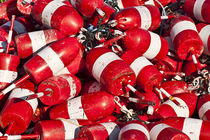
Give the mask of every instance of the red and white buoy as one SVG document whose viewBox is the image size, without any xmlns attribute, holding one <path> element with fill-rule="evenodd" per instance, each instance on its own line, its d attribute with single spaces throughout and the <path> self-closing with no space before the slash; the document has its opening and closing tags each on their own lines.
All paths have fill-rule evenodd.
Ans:
<svg viewBox="0 0 210 140">
<path fill-rule="evenodd" d="M 53 29 L 47 29 L 49 30 L 44 30 L 31 32 L 22 34 L 15 36 L 15 39 L 14 39 L 16 46 L 18 56 L 23 59 L 31 55 L 39 50 L 46 45 L 60 39 L 65 37 L 62 33 L 57 30 Z"/>
<path fill-rule="evenodd" d="M 209 134 L 210 128 L 210 122 L 198 119 L 192 118 L 177 117 L 173 117 L 171 118 L 167 118 L 162 120 L 162 122 L 166 124 L 183 132 L 189 136 L 191 140 L 206 140 L 210 138 L 210 132 Z"/>
<path fill-rule="evenodd" d="M 28 127 L 31 121 L 36 109 L 38 105 L 38 101 L 39 100 L 35 99 L 28 101 L 26 101 L 25 98 L 26 97 L 29 95 L 31 95 L 35 94 L 34 91 L 34 85 L 33 83 L 29 81 L 26 81 L 20 85 L 12 91 L 6 103 L 1 112 L 0 119 L 0 124 L 2 128 L 8 127 L 7 128 L 6 134 L 8 135 L 11 134 L 20 134 L 24 132 Z"/>
<path fill-rule="evenodd" d="M 100 92 L 91 93 L 76 97 L 61 104 L 55 106 L 51 108 L 50 113 L 50 119 L 64 118 L 67 119 L 84 119 L 94 121 L 98 120 L 110 115 L 114 111 L 115 107 L 114 97 L 110 94 L 104 91 L 98 91 Z"/>
<path fill-rule="evenodd" d="M 181 93 L 183 94 L 178 94 L 173 96 L 179 104 L 180 105 L 177 105 L 170 100 L 165 101 L 163 104 L 161 104 L 159 108 L 155 111 L 154 116 L 156 116 L 158 118 L 176 117 L 191 117 L 195 109 L 197 101 L 197 96 L 195 94 L 189 93 Z"/>
<path fill-rule="evenodd" d="M 161 22 L 161 17 L 159 9 L 155 6 L 149 5 L 144 5 L 146 6 L 141 6 L 131 7 L 123 9 L 116 14 L 114 18 L 114 20 L 116 23 L 116 27 L 121 30 L 126 30 L 138 27 L 139 28 L 140 28 L 153 31 L 154 30 L 158 28 Z"/>
<path fill-rule="evenodd" d="M 144 2 L 140 0 L 134 0 L 130 1 L 124 0 L 117 0 L 117 6 L 121 9 L 127 8 L 130 7 L 138 6 L 143 5 Z"/>
<path fill-rule="evenodd" d="M 210 25 L 204 24 L 205 23 L 200 23 L 196 25 L 196 27 L 198 31 L 200 37 L 204 44 L 204 52 L 203 53 L 209 56 L 210 56 Z"/>
<path fill-rule="evenodd" d="M 116 140 L 118 137 L 118 133 L 119 135 L 120 128 L 116 123 L 112 122 L 107 122 L 109 123 L 103 123 L 95 124 L 84 127 L 79 130 L 78 134 L 78 138 L 85 138 L 89 140 L 97 140 L 101 139 L 112 140 Z"/>
<path fill-rule="evenodd" d="M 200 21 L 208 23 L 210 23 L 210 15 L 209 11 L 210 5 L 210 1 L 208 0 L 185 0 L 184 6 L 184 10 L 188 16 L 189 15 L 191 17 L 195 18 Z"/>
<path fill-rule="evenodd" d="M 27 74 L 23 77 L 12 84 L 6 88 L 2 91 L 1 90 L 0 98 L 1 98 L 10 91 L 15 88 L 15 87 L 26 79 L 31 78 L 35 83 L 39 83 L 47 78 L 52 76 L 58 72 L 70 63 L 75 57 L 79 51 L 81 45 L 76 38 L 70 37 L 63 39 L 51 44 L 38 53 L 24 64 L 24 70 L 25 70 Z M 62 46 L 66 45 L 65 46 L 65 47 Z"/>
<path fill-rule="evenodd" d="M 102 85 L 96 81 L 88 81 L 90 82 L 86 82 L 82 87 L 81 95 L 87 94 L 100 91 L 104 90 Z"/>
<path fill-rule="evenodd" d="M 198 32 L 194 23 L 192 19 L 186 16 L 181 15 L 173 19 L 170 24 L 170 36 L 172 40 L 174 47 L 175 50 L 178 57 L 183 60 L 188 59 L 196 61 L 195 59 L 199 57 L 202 53 L 204 48 L 203 43 L 199 36 Z"/>
<path fill-rule="evenodd" d="M 81 83 L 79 79 L 80 78 L 78 78 L 72 74 L 62 74 L 64 75 L 54 76 L 49 78 L 41 82 L 38 87 L 38 95 L 39 93 L 41 97 L 39 97 L 40 101 L 46 105 L 54 105 L 62 103 L 67 100 L 72 98 L 78 95 L 81 89 Z"/>
<path fill-rule="evenodd" d="M 130 85 L 130 86 L 134 85 L 136 79 L 133 71 L 129 66 L 129 65 L 124 62 L 120 57 L 113 52 L 107 48 L 94 48 L 87 54 L 86 61 L 86 66 L 88 70 L 98 82 L 102 84 L 105 90 L 109 92 L 114 95 L 122 95 L 126 92 L 122 89 L 125 88 L 126 91 L 129 91 L 129 87 L 125 86 L 126 85 Z"/>
<path fill-rule="evenodd" d="M 150 131 L 150 136 L 151 140 L 156 140 L 169 139 L 173 140 L 177 139 L 190 140 L 190 139 L 186 134 L 181 131 L 170 126 L 166 124 L 157 122 L 158 123 L 151 123 L 147 125 Z"/>
<path fill-rule="evenodd" d="M 149 130 L 148 130 L 147 126 L 140 121 L 136 120 L 132 120 L 132 121 L 127 122 L 121 129 L 119 133 L 119 135 L 118 140 L 130 140 L 134 139 L 143 140 L 150 140 Z"/>
<path fill-rule="evenodd" d="M 157 59 L 157 60 L 165 58 L 168 53 L 169 45 L 168 47 L 168 42 L 162 37 L 157 34 L 153 33 L 154 32 L 147 31 L 143 29 L 137 28 L 129 30 L 125 31 L 126 35 L 122 40 L 122 47 L 126 50 L 132 50 L 142 55 L 148 59 Z"/>
<path fill-rule="evenodd" d="M 169 4 L 172 0 L 143 0 L 145 1 L 144 4 L 147 5 L 153 5 L 158 7 L 159 8 L 163 8 L 160 6 L 163 5 L 161 6 L 165 6 Z M 158 1 L 158 2 L 157 3 L 157 1 Z M 161 5 L 160 5 L 160 4 L 161 4 Z"/>
<path fill-rule="evenodd" d="M 210 95 L 208 94 L 204 94 L 206 95 L 203 95 L 199 98 L 197 108 L 198 114 L 200 119 L 210 121 Z"/>
<path fill-rule="evenodd" d="M 65 4 L 61 1 L 53 0 L 37 0 L 33 7 L 32 11 L 32 15 L 35 20 L 39 23 L 43 25 L 48 28 L 51 28 L 56 29 L 60 31 L 66 35 L 72 35 L 77 33 L 83 25 L 83 20 L 82 18 L 76 10 L 72 7 Z"/>
</svg>

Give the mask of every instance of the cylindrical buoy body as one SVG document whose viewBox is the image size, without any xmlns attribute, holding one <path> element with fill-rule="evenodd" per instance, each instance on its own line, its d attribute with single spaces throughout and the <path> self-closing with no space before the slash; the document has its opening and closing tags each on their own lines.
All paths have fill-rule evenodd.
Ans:
<svg viewBox="0 0 210 140">
<path fill-rule="evenodd" d="M 116 140 L 118 136 L 120 129 L 120 128 L 116 123 L 112 122 L 107 122 L 109 123 L 102 123 L 90 125 L 85 127 L 81 128 L 78 134 L 78 138 L 83 138 L 83 137 L 88 139 L 89 140 Z"/>
<path fill-rule="evenodd" d="M 198 101 L 197 109 L 199 117 L 201 118 L 199 119 L 210 121 L 210 95 L 208 94 L 201 96 Z"/>
<path fill-rule="evenodd" d="M 184 10 L 188 16 L 189 15 L 191 17 L 203 22 L 210 23 L 210 11 L 209 9 L 210 5 L 210 1 L 208 0 L 185 0 L 184 6 Z"/>
<path fill-rule="evenodd" d="M 39 50 L 46 45 L 59 39 L 64 38 L 64 35 L 60 32 L 58 30 L 52 29 L 47 29 L 49 30 L 44 30 L 31 32 L 22 34 L 15 36 L 15 38 L 14 40 L 16 45 L 17 53 L 20 58 L 25 58 L 31 55 Z"/>
<path fill-rule="evenodd" d="M 119 133 L 119 135 L 118 140 L 150 140 L 150 137 L 148 129 L 146 125 L 141 122 L 137 120 L 134 120 L 127 122 L 121 129 Z"/>
<path fill-rule="evenodd" d="M 126 31 L 126 35 L 122 40 L 122 47 L 126 50 L 133 50 L 137 52 L 142 55 L 148 59 L 158 59 L 156 60 L 163 59 L 168 53 L 168 48 L 169 50 L 168 42 L 162 37 L 152 32 L 144 30 L 145 29 L 136 28 L 134 29 L 128 30 Z"/>
<path fill-rule="evenodd" d="M 53 105 L 62 103 L 67 100 L 72 98 L 78 95 L 81 89 L 81 83 L 79 79 L 75 76 L 71 74 L 62 74 L 64 75 L 54 76 L 49 78 L 41 82 L 38 87 L 38 92 L 50 92 L 50 94 L 48 95 L 43 96 L 39 98 L 41 102 L 45 104 L 46 105 Z"/>
<path fill-rule="evenodd" d="M 80 44 L 77 39 L 72 37 L 68 37 L 53 43 L 45 48 L 32 58 L 27 61 L 24 65 L 24 68 L 27 73 L 30 74 L 30 75 L 35 82 L 38 83 L 45 79 L 54 75 L 59 71 L 70 63 L 75 57 L 77 55 L 80 48 Z"/>
<path fill-rule="evenodd" d="M 140 87 L 146 92 L 150 92 L 153 91 L 154 86 L 158 86 L 161 84 L 162 80 L 162 75 L 152 63 L 147 59 L 143 56 L 142 56 L 137 53 L 133 51 L 126 51 L 121 57 L 129 66 L 130 64 L 131 69 L 134 71 L 137 78 L 136 79 L 136 84 Z"/>
<path fill-rule="evenodd" d="M 66 35 L 72 35 L 77 33 L 83 25 L 83 20 L 81 16 L 79 14 L 74 8 L 67 5 L 60 1 L 50 0 L 37 0 L 34 6 L 33 5 L 32 14 L 33 18 L 39 23 L 43 25 L 48 28 L 52 28 L 56 29 L 60 31 Z"/>
<path fill-rule="evenodd" d="M 178 57 L 183 60 L 188 59 L 188 60 L 193 58 L 191 56 L 190 54 L 194 54 L 196 58 L 200 56 L 202 53 L 204 49 L 203 43 L 201 39 L 200 38 L 195 25 L 192 19 L 186 16 L 181 15 L 173 19 L 170 24 L 170 36 L 172 40 L 174 47 L 175 50 Z"/>
<path fill-rule="evenodd" d="M 94 48 L 94 49 L 90 51 L 87 55 L 86 60 L 86 66 L 88 70 L 98 82 L 102 84 L 105 90 L 109 92 L 114 95 L 122 95 L 126 92 L 122 90 L 124 87 L 126 91 L 129 91 L 129 89 L 123 85 L 126 84 L 134 85 L 136 79 L 133 71 L 129 66 L 129 65 L 125 63 L 122 59 L 113 52 L 112 52 L 107 48 Z"/>
<path fill-rule="evenodd" d="M 153 31 L 154 30 L 158 28 L 161 22 L 161 18 L 159 9 L 155 6 L 149 5 L 144 5 L 146 6 L 141 6 L 131 7 L 123 9 L 116 14 L 114 18 L 117 22 L 117 23 L 116 27 L 121 30 L 126 30 L 138 27 L 139 28 L 140 28 Z"/>
<path fill-rule="evenodd" d="M 16 55 L 12 55 L 4 53 L 0 53 L 0 89 L 4 89 L 5 87 L 11 83 L 16 79 L 18 75 L 17 70 L 17 66 L 19 65 L 20 61 L 20 60 Z"/>
<path fill-rule="evenodd" d="M 10 95 L 2 111 L 1 110 L 0 120 L 0 124 L 2 128 L 4 128 L 10 125 L 12 125 L 10 132 L 10 134 L 14 134 L 14 135 L 23 133 L 28 127 L 34 114 L 36 109 L 38 105 L 38 100 L 36 99 L 34 99 L 27 101 L 24 100 L 24 96 L 35 94 L 34 91 L 34 84 L 29 81 L 26 81 L 23 83 L 18 87 L 13 90 Z"/>
<path fill-rule="evenodd" d="M 198 31 L 200 37 L 203 42 L 204 46 L 204 50 L 203 53 L 209 56 L 210 56 L 210 25 L 204 24 L 205 23 L 200 23 L 196 25 L 196 27 Z"/>
<path fill-rule="evenodd" d="M 49 114 L 51 119 L 62 118 L 69 119 L 87 119 L 93 121 L 95 121 L 103 118 L 110 115 L 114 111 L 115 107 L 114 97 L 106 92 L 102 91 L 97 92 L 93 93 L 92 93 L 80 96 L 79 96 L 61 104 L 57 105 L 52 108 L 51 109 Z"/>
</svg>

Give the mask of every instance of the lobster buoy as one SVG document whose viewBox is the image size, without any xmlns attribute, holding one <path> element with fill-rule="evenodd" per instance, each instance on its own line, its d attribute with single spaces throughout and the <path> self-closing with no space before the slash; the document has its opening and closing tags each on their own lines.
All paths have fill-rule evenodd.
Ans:
<svg viewBox="0 0 210 140">
<path fill-rule="evenodd" d="M 141 122 L 137 120 L 133 120 L 128 122 L 121 128 L 121 129 L 119 133 L 119 135 L 118 140 L 130 140 L 135 139 L 137 140 L 137 139 L 141 140 L 139 139 L 144 140 L 150 140 L 149 130 L 148 129 L 146 125 Z"/>
<path fill-rule="evenodd" d="M 123 86 L 127 84 L 134 85 L 135 83 L 135 79 L 136 81 L 135 75 L 133 71 L 129 66 L 129 65 L 125 63 L 122 59 L 113 52 L 112 52 L 107 48 L 94 48 L 87 54 L 86 61 L 86 66 L 88 70 L 98 82 L 102 84 L 105 90 L 114 95 L 122 95 L 125 93 L 123 89 L 124 87 L 126 91 L 130 91 L 127 87 Z"/>
<path fill-rule="evenodd" d="M 140 0 L 134 0 L 130 1 L 124 0 L 117 0 L 116 3 L 117 1 L 117 5 L 120 9 L 129 8 L 127 7 L 132 7 L 142 5 L 144 4 L 144 2 Z"/>
<path fill-rule="evenodd" d="M 62 103 L 67 100 L 72 98 L 78 95 L 81 89 L 81 83 L 79 79 L 80 78 L 78 78 L 72 74 L 62 74 L 64 75 L 54 76 L 49 78 L 41 82 L 38 87 L 38 92 L 48 92 L 50 93 L 39 98 L 41 102 L 45 104 L 46 105 L 53 105 Z"/>
<path fill-rule="evenodd" d="M 191 117 L 195 109 L 197 101 L 197 96 L 195 94 L 189 93 L 181 93 L 183 94 L 178 94 L 173 96 L 179 104 L 180 105 L 177 105 L 170 100 L 165 101 L 164 103 L 160 105 L 160 107 L 156 110 L 154 114 L 156 116 L 157 114 L 157 118 L 161 118 L 174 117 Z"/>
<path fill-rule="evenodd" d="M 115 107 L 114 97 L 110 94 L 104 91 L 98 91 L 100 92 L 96 92 L 79 96 L 65 102 L 61 104 L 55 106 L 50 109 L 50 118 L 53 119 L 61 118 L 68 119 L 87 119 L 91 121 L 95 121 L 103 118 L 110 115 L 114 111 Z"/>
<path fill-rule="evenodd" d="M 36 99 L 28 100 L 26 101 L 24 96 L 35 94 L 34 91 L 34 85 L 33 83 L 29 81 L 26 81 L 20 85 L 12 91 L 6 103 L 1 112 L 0 119 L 0 124 L 2 128 L 4 128 L 8 126 L 8 130 L 10 127 L 10 131 L 9 134 L 14 134 L 14 135 L 23 133 L 28 127 L 31 121 L 36 109 L 38 105 L 38 100 Z"/>
<path fill-rule="evenodd" d="M 185 0 L 184 6 L 184 10 L 188 16 L 189 15 L 191 17 L 203 22 L 210 23 L 210 11 L 209 9 L 210 5 L 210 1 L 208 0 Z"/>
<path fill-rule="evenodd" d="M 98 139 L 103 140 L 116 140 L 118 137 L 118 133 L 119 135 L 120 128 L 116 123 L 112 122 L 107 122 L 109 123 L 102 123 L 90 125 L 82 128 L 80 130 L 78 133 L 78 138 L 87 138 L 89 140 L 97 140 L 95 139 L 100 140 Z"/>
<path fill-rule="evenodd" d="M 79 14 L 74 8 L 67 5 L 60 1 L 54 0 L 37 0 L 34 6 L 33 5 L 32 14 L 33 18 L 39 23 L 43 25 L 48 28 L 52 28 L 56 29 L 60 31 L 66 35 L 72 35 L 77 33 L 83 25 L 83 20 L 81 16 Z"/>
<path fill-rule="evenodd" d="M 150 136 L 151 140 L 156 140 L 169 139 L 173 140 L 178 139 L 190 140 L 190 139 L 186 134 L 181 131 L 170 126 L 166 124 L 157 122 L 158 123 L 151 123 L 147 125 L 150 131 Z"/>
<path fill-rule="evenodd" d="M 210 56 L 210 25 L 204 24 L 205 23 L 200 23 L 196 25 L 196 27 L 199 33 L 199 35 L 204 44 L 204 52 L 203 53 L 209 56 Z"/>
<path fill-rule="evenodd" d="M 157 6 L 158 8 L 162 8 L 161 5 L 164 6 L 168 5 L 172 0 L 157 0 L 157 1 L 156 0 L 145 0 L 144 4 L 146 4 L 146 5 L 154 5 L 154 6 Z M 162 4 L 160 5 L 160 4 Z M 158 1 L 158 2 L 157 2 Z M 159 3 L 158 2 L 159 2 Z M 160 4 L 159 4 L 160 3 Z"/>
<path fill-rule="evenodd" d="M 173 117 L 171 118 L 167 118 L 162 120 L 162 122 L 166 124 L 183 132 L 189 136 L 191 140 L 206 140 L 210 138 L 210 132 L 209 134 L 210 128 L 210 122 L 198 119 L 191 118 L 177 117 Z"/>
<path fill-rule="evenodd" d="M 103 8 L 104 4 L 104 0 L 70 0 L 70 2 L 74 8 L 78 10 L 82 15 L 89 18 L 92 17 L 92 16 L 94 13 L 96 9 L 96 8 L 101 9 Z"/>
<path fill-rule="evenodd" d="M 44 46 L 59 39 L 64 38 L 64 35 L 57 30 L 53 29 L 47 29 L 49 30 L 36 31 L 22 34 L 15 36 L 15 38 L 14 40 L 16 45 L 17 53 L 20 58 L 25 58 L 31 55 L 39 50 Z"/>
<path fill-rule="evenodd" d="M 208 94 L 201 96 L 198 101 L 197 109 L 198 113 L 200 119 L 210 121 L 210 95 Z"/>
<path fill-rule="evenodd" d="M 18 56 L 4 53 L 0 53 L 0 89 L 4 89 L 5 87 L 11 83 L 16 79 L 18 75 L 17 70 L 17 66 L 19 65 L 20 61 L 19 57 Z"/>
<path fill-rule="evenodd" d="M 79 121 L 78 120 L 74 120 L 68 119 L 69 120 L 63 119 L 59 119 L 61 120 L 51 120 L 41 121 L 36 124 L 34 128 L 34 133 L 40 135 L 40 139 L 47 140 L 53 139 L 66 140 L 72 139 L 76 138 L 77 135 L 81 125 Z M 88 121 L 86 124 L 87 125 L 89 125 Z M 85 123 L 82 124 L 85 125 Z"/>
<path fill-rule="evenodd" d="M 113 122 L 117 122 L 117 118 L 118 119 L 116 116 L 110 115 L 102 119 L 97 121 L 96 123 L 104 123 Z"/>
<path fill-rule="evenodd" d="M 148 59 L 158 59 L 156 60 L 163 59 L 168 53 L 168 47 L 169 49 L 168 43 L 164 38 L 152 32 L 144 30 L 144 29 L 137 28 L 135 29 L 128 30 L 126 31 L 126 35 L 122 40 L 122 47 L 126 50 L 132 50 L 137 52 L 142 55 Z"/>
<path fill-rule="evenodd" d="M 161 22 L 161 17 L 159 9 L 155 6 L 149 5 L 144 5 L 146 6 L 141 6 L 131 7 L 123 9 L 117 13 L 116 14 L 114 18 L 114 21 L 115 19 L 117 23 L 116 27 L 121 30 L 126 30 L 138 27 L 139 28 L 140 28 L 153 31 L 154 30 L 158 28 Z"/>
<path fill-rule="evenodd" d="M 130 64 L 131 69 L 134 71 L 137 78 L 136 79 L 136 84 L 140 87 L 146 92 L 150 92 L 153 91 L 154 86 L 159 87 L 161 83 L 163 78 L 162 75 L 152 63 L 147 59 L 143 56 L 142 56 L 137 53 L 133 51 L 127 51 L 123 53 L 125 54 L 120 55 L 122 56 L 121 57 L 129 66 Z"/>
<path fill-rule="evenodd" d="M 88 81 L 90 82 L 86 82 L 82 87 L 82 90 L 81 95 L 87 94 L 95 92 L 102 91 L 104 90 L 102 85 L 96 81 Z"/>
<path fill-rule="evenodd" d="M 177 55 L 180 59 L 184 60 L 186 59 L 191 60 L 193 55 L 197 58 L 201 55 L 204 49 L 203 43 L 201 39 L 200 38 L 195 25 L 192 19 L 186 16 L 182 16 L 182 15 L 173 19 L 170 24 L 170 36 L 172 40 L 174 47 L 175 50 Z M 191 55 L 189 55 L 190 53 Z"/>
</svg>

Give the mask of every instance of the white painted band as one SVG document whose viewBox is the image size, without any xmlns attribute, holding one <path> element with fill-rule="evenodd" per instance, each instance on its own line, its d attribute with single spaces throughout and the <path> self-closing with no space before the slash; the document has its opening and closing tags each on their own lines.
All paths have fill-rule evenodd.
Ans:
<svg viewBox="0 0 210 140">
<path fill-rule="evenodd" d="M 109 123 L 99 123 L 104 126 L 107 131 L 109 136 L 109 140 L 117 140 L 119 132 L 120 132 L 120 128 L 119 127 L 116 123 L 112 122 L 107 122 Z"/>
<path fill-rule="evenodd" d="M 202 7 L 204 3 L 206 0 L 195 0 L 195 1 L 193 9 L 193 13 L 196 19 L 197 19 L 204 22 L 206 20 L 203 19 L 202 12 Z M 208 14 L 207 12 L 206 14 Z"/>
<path fill-rule="evenodd" d="M 152 59 L 156 57 L 160 51 L 161 49 L 161 41 L 160 36 L 154 33 L 149 31 L 151 40 L 150 41 L 150 45 L 148 49 L 147 50 L 143 55 L 144 56 L 148 59 Z"/>
<path fill-rule="evenodd" d="M 120 9 L 124 9 L 124 7 L 122 1 L 123 0 L 117 0 L 117 4 Z"/>
<path fill-rule="evenodd" d="M 101 90 L 102 89 L 102 85 L 101 84 L 97 82 L 93 82 L 90 86 L 88 90 L 88 93 L 96 92 Z"/>
<path fill-rule="evenodd" d="M 155 6 L 154 0 L 149 0 L 143 3 L 146 5 L 151 5 Z"/>
<path fill-rule="evenodd" d="M 128 124 L 123 127 L 120 131 L 119 136 L 123 134 L 125 132 L 129 130 L 133 130 L 131 129 L 135 130 L 138 130 L 145 134 L 148 140 L 150 140 L 150 138 L 149 131 L 142 125 L 134 123 L 130 123 L 132 124 Z"/>
<path fill-rule="evenodd" d="M 177 97 L 174 97 L 176 101 L 181 105 L 179 106 L 175 104 L 175 103 L 170 100 L 168 100 L 162 104 L 170 105 L 168 106 L 172 107 L 175 112 L 178 118 L 179 117 L 189 117 L 189 109 L 186 103 L 181 99 Z"/>
<path fill-rule="evenodd" d="M 33 53 L 35 52 L 47 44 L 46 41 L 44 33 L 44 31 L 34 31 L 36 32 L 32 32 L 28 33 L 29 37 L 31 40 L 31 42 Z"/>
<path fill-rule="evenodd" d="M 47 4 L 43 11 L 41 16 L 42 18 L 42 24 L 48 28 L 52 27 L 51 26 L 51 19 L 55 11 L 60 7 L 66 4 L 63 3 L 58 1 L 56 1 L 52 0 L 51 2 Z"/>
<path fill-rule="evenodd" d="M 97 59 L 93 65 L 92 72 L 94 78 L 99 82 L 100 82 L 100 78 L 103 71 L 107 66 L 108 65 L 112 62 L 117 60 L 121 60 L 121 58 L 114 53 L 112 52 L 108 52 L 102 55 Z"/>
<path fill-rule="evenodd" d="M 7 42 L 10 44 L 11 43 L 13 31 L 11 30 L 9 30 L 9 32 Z"/>
<path fill-rule="evenodd" d="M 65 68 L 64 68 L 55 74 L 54 76 L 56 76 L 64 74 L 71 74 L 66 66 Z"/>
<path fill-rule="evenodd" d="M 21 135 L 16 135 L 12 136 L 14 135 L 9 135 L 8 137 L 7 135 L 7 140 L 20 140 L 21 139 Z"/>
<path fill-rule="evenodd" d="M 187 30 L 192 30 L 197 32 L 197 30 L 195 24 L 190 21 L 183 20 L 185 21 L 181 21 L 175 24 L 172 28 L 170 32 L 170 34 L 172 41 L 173 42 L 176 36 L 181 32 Z"/>
<path fill-rule="evenodd" d="M 210 45 L 210 41 L 208 46 L 208 40 L 210 37 L 210 25 L 207 25 L 201 29 L 199 33 L 199 35 L 204 44 L 204 53 L 208 55 L 210 55 L 210 47 L 209 49 Z"/>
<path fill-rule="evenodd" d="M 201 128 L 202 127 L 202 123 L 203 121 L 199 119 L 185 118 L 182 131 L 189 136 L 191 140 L 199 140 Z"/>
<path fill-rule="evenodd" d="M 141 28 L 148 30 L 151 26 L 152 22 L 152 19 L 151 14 L 148 8 L 144 6 L 138 6 L 134 7 L 138 12 L 141 19 Z"/>
<path fill-rule="evenodd" d="M 10 83 L 14 81 L 17 77 L 18 73 L 14 71 L 2 70 L 0 70 L 0 82 Z"/>
<path fill-rule="evenodd" d="M 75 8 L 76 8 L 76 0 L 70 0 L 71 5 Z"/>
<path fill-rule="evenodd" d="M 16 85 L 14 83 L 10 85 L 2 91 L 0 91 L 4 94 L 6 94 L 16 87 Z"/>
<path fill-rule="evenodd" d="M 74 98 L 68 101 L 67 102 L 67 106 L 68 112 L 70 119 L 87 119 L 87 117 L 82 107 L 81 98 L 81 96 Z"/>
<path fill-rule="evenodd" d="M 49 45 L 48 47 L 47 47 L 41 51 L 36 55 L 39 55 L 43 60 L 44 58 L 44 60 L 50 68 L 54 76 L 58 71 L 59 71 L 64 68 L 64 65 L 62 61 L 59 57 Z"/>
<path fill-rule="evenodd" d="M 199 114 L 200 119 L 202 119 L 206 112 L 209 111 L 210 111 L 210 101 L 209 101 L 205 103 L 200 107 L 198 114 Z"/>
<path fill-rule="evenodd" d="M 153 127 L 150 131 L 150 136 L 151 140 L 157 140 L 158 135 L 164 130 L 164 129 L 169 128 L 171 127 L 165 124 L 161 123 L 162 124 L 158 124 Z"/>
<path fill-rule="evenodd" d="M 15 88 L 11 93 L 9 97 L 9 99 L 14 98 L 20 98 L 24 100 L 29 103 L 33 110 L 33 113 L 35 113 L 35 111 L 38 105 L 38 100 L 37 98 L 29 100 L 25 100 L 27 99 L 27 96 L 35 94 L 34 92 L 27 89 L 21 88 Z"/>
<path fill-rule="evenodd" d="M 67 122 L 69 121 L 61 120 L 64 126 L 65 132 L 65 140 L 68 140 L 76 138 L 78 132 L 80 128 L 78 126 L 73 124 L 75 121 L 75 124 L 78 122 L 75 120 L 69 120 L 73 122 L 73 123 L 71 123 Z"/>
<path fill-rule="evenodd" d="M 136 76 L 137 77 L 141 70 L 145 67 L 149 65 L 154 65 L 152 63 L 143 56 L 139 57 L 132 62 L 130 66 L 130 67 L 134 72 Z"/>
<path fill-rule="evenodd" d="M 59 76 L 63 78 L 68 82 L 70 89 L 70 95 L 69 93 L 70 97 L 71 98 L 67 98 L 70 99 L 72 98 L 75 97 L 77 90 L 77 89 L 74 79 L 70 76 L 61 75 Z"/>
</svg>

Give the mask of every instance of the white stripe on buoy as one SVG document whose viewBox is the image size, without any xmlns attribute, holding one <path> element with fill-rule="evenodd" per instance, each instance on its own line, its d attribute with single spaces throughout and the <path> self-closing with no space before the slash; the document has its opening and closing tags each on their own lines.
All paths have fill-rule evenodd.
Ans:
<svg viewBox="0 0 210 140">
<path fill-rule="evenodd" d="M 158 124 L 153 127 L 150 131 L 150 136 L 151 140 L 157 140 L 158 135 L 162 132 L 161 131 L 167 128 L 169 128 L 171 127 L 165 124 L 161 123 L 162 124 Z"/>
<path fill-rule="evenodd" d="M 147 50 L 143 55 L 144 56 L 148 59 L 152 59 L 156 57 L 160 51 L 161 49 L 161 41 L 160 36 L 154 33 L 149 31 L 151 40 L 150 39 L 150 44 L 148 49 Z"/>
<path fill-rule="evenodd" d="M 99 82 L 100 82 L 100 78 L 103 71 L 106 67 L 106 66 L 112 62 L 117 60 L 121 60 L 121 58 L 114 53 L 112 52 L 108 52 L 102 55 L 97 59 L 93 65 L 92 72 L 94 78 Z"/>
<path fill-rule="evenodd" d="M 49 47 L 47 47 L 41 51 L 36 55 L 39 55 L 43 60 L 44 58 L 44 60 L 50 68 L 54 76 L 58 71 L 59 71 L 64 68 L 64 65 L 62 61 L 59 57 L 54 51 L 53 49 L 48 46 Z"/>
<path fill-rule="evenodd" d="M 17 77 L 18 73 L 14 71 L 4 70 L 0 70 L 0 82 L 10 83 L 14 81 Z"/>
<path fill-rule="evenodd" d="M 202 12 L 202 7 L 205 1 L 206 0 L 195 0 L 194 6 L 193 9 L 193 13 L 196 19 L 197 19 L 204 22 L 206 20 L 203 19 Z M 206 14 L 208 14 L 207 12 Z"/>
<path fill-rule="evenodd" d="M 119 135 L 120 135 L 129 130 L 133 130 L 131 129 L 135 130 L 138 130 L 145 134 L 148 140 L 150 140 L 150 136 L 148 130 L 142 125 L 134 123 L 130 123 L 132 124 L 129 124 L 123 127 L 120 131 Z"/>
<path fill-rule="evenodd" d="M 172 41 L 173 42 L 176 36 L 181 32 L 185 30 L 192 30 L 197 32 L 197 30 L 195 24 L 190 21 L 188 21 L 184 20 L 186 21 L 181 21 L 175 24 L 172 28 L 170 32 L 170 34 Z"/>
<path fill-rule="evenodd" d="M 151 26 L 152 22 L 152 19 L 151 14 L 148 8 L 144 6 L 135 6 L 137 7 L 133 7 L 138 11 L 140 18 L 141 16 L 141 28 L 148 30 Z"/>
<path fill-rule="evenodd" d="M 189 136 L 191 140 L 199 140 L 201 128 L 202 127 L 202 123 L 203 121 L 199 119 L 185 118 L 182 131 Z"/>
<path fill-rule="evenodd" d="M 118 137 L 119 131 L 120 133 L 120 128 L 119 127 L 116 123 L 112 122 L 109 122 L 105 123 L 99 123 L 104 126 L 108 133 L 109 137 L 110 140 L 116 140 Z"/>
<path fill-rule="evenodd" d="M 54 0 L 52 1 L 46 5 L 46 6 L 42 12 L 42 16 L 41 14 L 42 19 L 42 23 L 45 27 L 50 28 L 51 26 L 51 19 L 55 11 L 60 7 L 66 4 L 63 3 L 58 1 L 54 1 Z"/>
<path fill-rule="evenodd" d="M 65 68 L 64 68 L 55 74 L 55 76 L 61 75 L 64 74 L 71 74 L 66 66 Z"/>
<path fill-rule="evenodd" d="M 146 5 L 151 5 L 155 6 L 154 0 L 149 0 L 143 3 Z"/>
<path fill-rule="evenodd" d="M 76 124 L 77 124 L 77 120 L 72 120 L 64 121 L 66 120 L 61 120 L 64 126 L 65 132 L 65 140 L 68 140 L 76 138 L 78 132 L 80 128 L 79 127 L 79 126 L 72 124 L 75 123 Z M 67 122 L 69 121 L 72 121 L 74 123 Z"/>
<path fill-rule="evenodd" d="M 44 31 L 35 31 L 37 32 L 32 32 L 28 33 L 29 37 L 31 40 L 32 47 L 33 53 L 35 52 L 47 44 L 46 41 L 45 34 L 44 36 Z"/>
<path fill-rule="evenodd" d="M 68 112 L 70 119 L 86 119 L 87 121 L 87 117 L 85 113 L 83 108 L 82 107 L 81 100 L 81 96 L 74 98 L 68 101 L 67 102 L 67 106 Z"/>
<path fill-rule="evenodd" d="M 208 40 L 210 37 L 210 25 L 207 25 L 201 29 L 199 33 L 199 35 L 204 44 L 204 52 L 205 54 L 210 55 L 210 48 L 208 48 L 210 45 L 209 46 L 208 45 Z M 209 43 L 210 44 L 210 41 Z"/>
<path fill-rule="evenodd" d="M 124 7 L 122 1 L 123 0 L 117 0 L 117 4 L 120 9 L 124 9 Z"/>
<path fill-rule="evenodd" d="M 134 72 L 136 76 L 137 77 L 141 70 L 145 67 L 149 65 L 154 65 L 152 63 L 143 56 L 137 58 L 131 63 L 130 67 Z"/>
<path fill-rule="evenodd" d="M 204 115 L 207 111 L 210 111 L 210 101 L 209 101 L 205 103 L 200 107 L 198 114 L 199 114 L 199 118 L 202 119 Z"/>
</svg>

